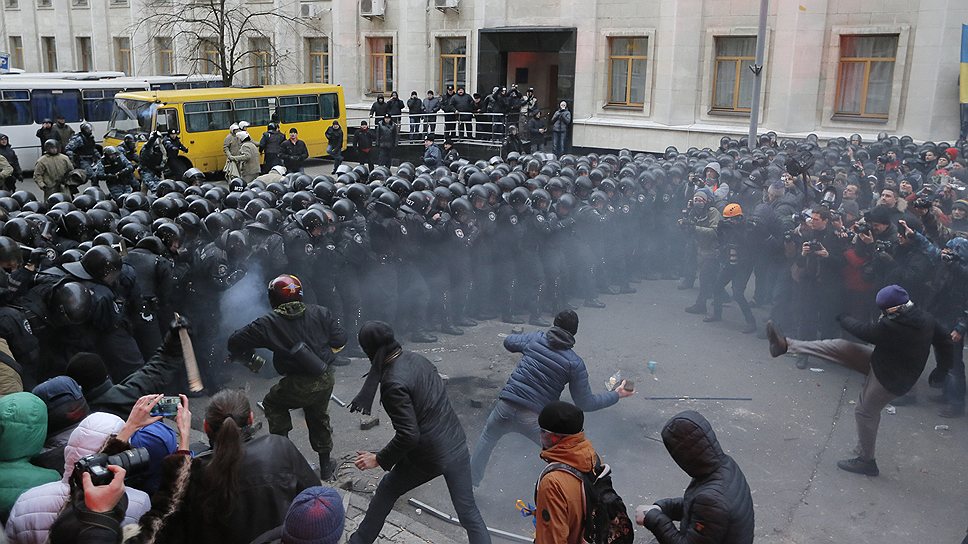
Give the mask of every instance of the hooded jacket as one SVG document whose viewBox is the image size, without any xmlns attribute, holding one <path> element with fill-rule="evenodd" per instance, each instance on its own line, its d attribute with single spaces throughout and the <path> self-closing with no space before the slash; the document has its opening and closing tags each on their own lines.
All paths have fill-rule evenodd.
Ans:
<svg viewBox="0 0 968 544">
<path fill-rule="evenodd" d="M 56 471 L 33 466 L 29 461 L 30 457 L 37 454 L 43 446 L 47 431 L 47 408 L 41 399 L 31 393 L 21 392 L 0 397 L 0 520 L 5 520 L 17 498 L 26 490 L 33 487 L 58 480 L 60 476 Z"/>
<path fill-rule="evenodd" d="M 164 390 L 172 382 L 183 365 L 181 356 L 167 353 L 163 345 L 154 356 L 140 368 L 115 385 L 109 377 L 100 385 L 89 390 L 84 390 L 84 395 L 91 410 L 111 413 L 121 417 L 127 417 L 137 400 L 142 396 Z"/>
<path fill-rule="evenodd" d="M 572 349 L 575 342 L 574 336 L 560 327 L 553 327 L 547 331 L 507 336 L 504 341 L 505 350 L 523 355 L 499 395 L 500 399 L 506 400 L 534 412 L 540 412 L 548 403 L 558 400 L 567 384 L 575 405 L 585 412 L 600 410 L 618 402 L 618 393 L 611 391 L 595 394 L 591 392 L 587 370 L 583 361 Z"/>
<path fill-rule="evenodd" d="M 645 517 L 644 526 L 654 534 L 659 544 L 750 544 L 754 538 L 754 509 L 750 490 L 744 474 L 732 458 L 723 452 L 709 422 L 696 411 L 684 411 L 671 418 L 662 429 L 662 439 L 672 458 L 692 479 L 682 498 L 667 498 L 656 502 L 660 509 L 649 510 Z M 679 521 L 678 529 L 672 522 Z"/>
<path fill-rule="evenodd" d="M 103 451 L 108 454 L 118 453 L 124 449 L 103 450 L 109 439 L 121 429 L 123 421 L 115 415 L 99 412 L 86 417 L 71 434 L 64 452 L 64 476 L 60 481 L 48 483 L 25 491 L 15 503 L 5 529 L 6 537 L 11 544 L 42 544 L 46 542 L 50 528 L 67 501 L 70 493 L 70 482 L 76 461 L 86 456 Z M 122 525 L 136 524 L 139 518 L 150 509 L 151 501 L 147 494 L 126 485 L 127 507 Z"/>
<path fill-rule="evenodd" d="M 535 500 L 536 529 L 535 544 L 578 544 L 583 542 L 584 504 L 583 482 L 571 474 L 562 470 L 552 470 L 544 475 L 538 482 Z M 549 463 L 556 462 L 566 464 L 582 472 L 590 472 L 594 467 L 597 455 L 592 445 L 582 432 L 566 437 L 557 444 L 541 452 L 540 457 Z"/>
</svg>

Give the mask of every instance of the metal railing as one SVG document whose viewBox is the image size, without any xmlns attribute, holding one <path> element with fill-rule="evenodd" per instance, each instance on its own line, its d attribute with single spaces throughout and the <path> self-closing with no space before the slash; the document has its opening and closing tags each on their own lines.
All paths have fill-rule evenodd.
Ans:
<svg viewBox="0 0 968 544">
<path fill-rule="evenodd" d="M 399 116 L 393 116 L 398 128 L 397 145 L 421 145 L 426 134 L 433 134 L 436 140 L 441 140 L 449 137 L 456 143 L 473 145 L 500 146 L 511 126 L 519 126 L 519 137 L 526 142 L 532 139 L 527 131 L 521 132 L 522 115 L 517 113 L 444 113 L 411 115 L 405 112 Z M 361 121 L 367 121 L 371 129 L 382 120 L 367 116 L 347 116 L 347 133 L 351 134 L 358 130 Z M 546 128 L 545 136 L 550 136 L 550 128 Z"/>
</svg>

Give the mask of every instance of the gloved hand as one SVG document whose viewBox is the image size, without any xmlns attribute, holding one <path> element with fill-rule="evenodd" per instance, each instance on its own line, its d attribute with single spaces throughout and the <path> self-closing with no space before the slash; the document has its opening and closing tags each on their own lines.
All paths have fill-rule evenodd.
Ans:
<svg viewBox="0 0 968 544">
<path fill-rule="evenodd" d="M 182 356 L 182 349 L 179 332 L 182 328 L 190 331 L 190 325 L 187 319 L 182 316 L 177 316 L 170 324 L 163 341 L 161 350 L 164 354 L 172 356 Z"/>
</svg>

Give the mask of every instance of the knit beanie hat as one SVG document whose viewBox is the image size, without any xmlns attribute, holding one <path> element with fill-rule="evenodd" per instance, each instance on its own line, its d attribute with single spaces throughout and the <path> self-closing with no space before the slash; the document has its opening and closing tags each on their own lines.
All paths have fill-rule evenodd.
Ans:
<svg viewBox="0 0 968 544">
<path fill-rule="evenodd" d="M 778 196 L 784 196 L 786 191 L 783 182 L 779 181 L 773 181 L 769 186 L 767 190 L 769 195 Z"/>
<path fill-rule="evenodd" d="M 568 332 L 573 336 L 577 334 L 579 319 L 576 312 L 573 310 L 563 310 L 556 315 L 554 319 L 554 326 L 563 329 Z"/>
<path fill-rule="evenodd" d="M 876 296 L 876 305 L 882 310 L 886 310 L 890 308 L 906 304 L 910 301 L 909 295 L 905 289 L 898 285 L 892 284 L 881 289 Z"/>
<path fill-rule="evenodd" d="M 345 514 L 342 499 L 337 491 L 331 487 L 315 486 L 304 490 L 295 497 L 285 516 L 281 541 L 285 544 L 338 544 L 344 530 Z"/>
<path fill-rule="evenodd" d="M 549 432 L 566 435 L 571 435 L 579 433 L 583 431 L 584 417 L 583 412 L 574 405 L 563 401 L 554 401 L 545 406 L 539 415 L 538 422 L 541 429 Z"/>
<path fill-rule="evenodd" d="M 699 196 L 704 199 L 707 203 L 713 201 L 713 194 L 711 190 L 707 188 L 703 187 L 694 193 L 693 197 Z"/>
<path fill-rule="evenodd" d="M 101 385 L 109 376 L 106 366 L 100 356 L 94 353 L 86 352 L 79 352 L 72 357 L 69 361 L 66 370 L 66 375 L 74 379 L 86 393 Z"/>
</svg>

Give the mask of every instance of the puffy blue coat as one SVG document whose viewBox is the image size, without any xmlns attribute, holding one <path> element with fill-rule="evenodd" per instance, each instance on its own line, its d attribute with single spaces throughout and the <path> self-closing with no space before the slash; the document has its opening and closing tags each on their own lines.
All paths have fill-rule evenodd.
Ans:
<svg viewBox="0 0 968 544">
<path fill-rule="evenodd" d="M 593 394 L 589 385 L 588 374 L 583 360 L 572 349 L 575 338 L 568 332 L 556 326 L 547 331 L 507 336 L 504 342 L 505 349 L 523 355 L 500 394 L 500 398 L 539 413 L 548 403 L 558 400 L 567 383 L 574 404 L 585 412 L 598 410 L 615 404 L 619 400 L 618 393 L 611 391 Z"/>
</svg>

